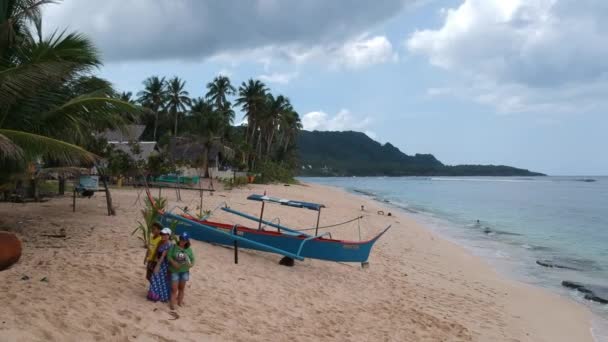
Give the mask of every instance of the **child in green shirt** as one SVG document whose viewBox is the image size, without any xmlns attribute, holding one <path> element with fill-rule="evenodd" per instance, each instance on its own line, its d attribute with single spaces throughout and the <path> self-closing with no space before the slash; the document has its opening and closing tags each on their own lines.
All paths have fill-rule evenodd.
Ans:
<svg viewBox="0 0 608 342">
<path fill-rule="evenodd" d="M 180 235 L 178 244 L 172 246 L 167 255 L 169 263 L 169 267 L 171 274 L 172 286 L 170 307 L 173 311 L 176 301 L 179 306 L 183 306 L 183 301 L 186 282 L 189 280 L 189 270 L 194 264 L 195 260 L 194 255 L 190 247 L 189 237 L 187 233 L 185 231 Z"/>
</svg>

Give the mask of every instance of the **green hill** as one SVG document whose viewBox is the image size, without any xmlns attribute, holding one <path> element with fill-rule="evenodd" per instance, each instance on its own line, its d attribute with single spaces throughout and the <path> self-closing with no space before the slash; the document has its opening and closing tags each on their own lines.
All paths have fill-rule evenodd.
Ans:
<svg viewBox="0 0 608 342">
<path fill-rule="evenodd" d="M 416 154 L 411 156 L 404 153 L 389 143 L 383 145 L 372 139 L 363 133 L 351 131 L 338 132 L 324 131 L 307 131 L 301 130 L 298 139 L 298 149 L 300 165 L 298 173 L 303 176 L 400 176 L 423 175 L 472 176 L 534 176 L 542 174 L 503 165 L 461 165 L 453 166 L 445 165 L 430 154 Z"/>
</svg>

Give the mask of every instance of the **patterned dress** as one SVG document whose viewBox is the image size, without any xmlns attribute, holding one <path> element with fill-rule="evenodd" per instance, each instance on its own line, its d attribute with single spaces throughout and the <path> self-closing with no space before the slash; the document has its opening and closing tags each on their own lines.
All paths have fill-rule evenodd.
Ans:
<svg viewBox="0 0 608 342">
<path fill-rule="evenodd" d="M 168 261 L 166 256 L 163 261 L 159 266 L 159 272 L 152 275 L 150 282 L 150 286 L 147 297 L 149 300 L 167 302 L 170 298 L 170 276 L 168 270 Z M 158 247 L 157 252 L 156 258 L 157 260 L 162 256 L 163 252 L 168 251 L 172 244 L 167 242 L 162 245 Z"/>
</svg>

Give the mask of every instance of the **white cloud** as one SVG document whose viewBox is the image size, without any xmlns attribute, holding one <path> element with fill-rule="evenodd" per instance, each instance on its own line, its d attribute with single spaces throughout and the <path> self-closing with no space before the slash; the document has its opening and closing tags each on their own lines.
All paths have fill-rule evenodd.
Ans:
<svg viewBox="0 0 608 342">
<path fill-rule="evenodd" d="M 603 99 L 593 96 L 599 89 L 608 90 L 607 74 L 608 68 L 608 45 L 604 43 L 608 32 L 608 26 L 604 19 L 608 13 L 608 2 L 593 0 L 511 0 L 465 0 L 458 8 L 442 10 L 444 20 L 443 25 L 437 30 L 428 29 L 415 31 L 405 43 L 411 53 L 427 57 L 430 63 L 440 68 L 462 75 L 469 86 L 467 90 L 461 85 L 452 87 L 428 89 L 428 95 L 464 94 L 481 103 L 491 104 L 506 112 L 520 112 L 556 109 L 561 111 L 580 110 L 582 106 L 592 107 L 604 103 Z"/>
<path fill-rule="evenodd" d="M 287 84 L 292 80 L 298 77 L 299 73 L 297 72 L 289 72 L 285 73 L 277 73 L 263 74 L 257 77 L 263 81 L 268 83 Z"/>
<path fill-rule="evenodd" d="M 228 69 L 224 68 L 222 68 L 217 72 L 217 76 L 221 76 L 230 77 L 232 76 L 232 71 Z"/>
<path fill-rule="evenodd" d="M 333 70 L 340 69 L 359 69 L 378 64 L 398 61 L 398 55 L 387 37 L 380 35 L 370 37 L 367 33 L 342 42 L 338 42 L 308 46 L 297 44 L 272 45 L 236 52 L 224 52 L 211 57 L 212 60 L 235 64 L 253 61 L 262 65 L 267 73 L 273 60 L 278 59 L 300 65 L 313 63 L 323 65 Z M 273 74 L 266 74 L 268 78 Z"/>
<path fill-rule="evenodd" d="M 376 136 L 374 132 L 369 130 L 368 128 L 372 121 L 370 117 L 355 117 L 348 109 L 341 109 L 336 115 L 332 116 L 322 111 L 315 111 L 304 114 L 301 120 L 304 129 L 311 131 L 315 130 L 324 131 L 345 131 L 349 130 L 358 131 L 363 131 L 369 136 L 373 138 Z"/>
<path fill-rule="evenodd" d="M 281 49 L 281 53 L 291 60 L 299 64 L 313 62 L 320 63 L 324 63 L 333 69 L 347 68 L 354 69 L 362 68 L 377 64 L 381 64 L 389 62 L 394 62 L 398 60 L 398 56 L 391 43 L 386 36 L 379 35 L 371 37 L 367 34 L 363 34 L 342 44 L 333 44 L 322 46 L 316 46 L 311 48 L 289 47 Z"/>
<path fill-rule="evenodd" d="M 394 16 L 416 0 L 387 0 L 372 2 L 366 0 L 336 1 L 317 0 L 295 1 L 255 0 L 246 1 L 234 0 L 211 1 L 191 0 L 168 1 L 164 0 L 110 0 L 98 1 L 66 0 L 58 5 L 45 6 L 45 31 L 48 35 L 56 29 L 62 30 L 68 26 L 91 37 L 102 52 L 107 61 L 179 59 L 202 59 L 224 53 L 236 53 L 271 46 L 296 46 L 303 49 L 346 42 Z"/>
<path fill-rule="evenodd" d="M 384 36 L 376 36 L 368 39 L 365 37 L 346 43 L 342 48 L 338 50 L 336 57 L 338 57 L 338 66 L 343 65 L 352 68 L 359 68 L 371 65 L 384 63 L 397 60 L 397 54 L 393 50 L 392 45 L 388 39 Z"/>
</svg>

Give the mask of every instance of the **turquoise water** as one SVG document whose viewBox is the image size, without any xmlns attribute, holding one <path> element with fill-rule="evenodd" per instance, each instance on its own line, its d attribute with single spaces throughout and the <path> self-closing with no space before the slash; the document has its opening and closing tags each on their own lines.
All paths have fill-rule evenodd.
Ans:
<svg viewBox="0 0 608 342">
<path fill-rule="evenodd" d="M 407 211 L 417 220 L 466 247 L 475 254 L 482 256 L 498 269 L 523 281 L 548 288 L 581 301 L 592 308 L 599 316 L 608 317 L 608 305 L 596 304 L 583 299 L 580 294 L 561 287 L 561 280 L 572 280 L 604 286 L 608 286 L 608 177 L 368 177 L 354 178 L 302 178 L 301 181 L 341 187 L 356 193 L 374 198 Z M 536 264 L 537 260 L 549 261 L 572 269 L 545 268 Z"/>
</svg>

